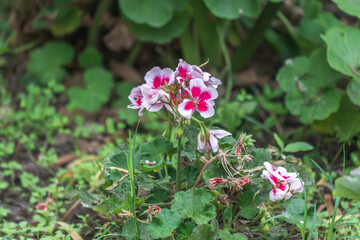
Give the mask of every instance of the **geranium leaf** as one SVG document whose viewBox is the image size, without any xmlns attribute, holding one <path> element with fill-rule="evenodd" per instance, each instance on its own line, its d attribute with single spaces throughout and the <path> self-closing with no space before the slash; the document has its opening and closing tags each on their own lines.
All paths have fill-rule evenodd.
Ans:
<svg viewBox="0 0 360 240">
<path fill-rule="evenodd" d="M 338 178 L 335 182 L 335 187 L 333 192 L 335 197 L 336 196 L 345 197 L 350 198 L 357 201 L 360 201 L 360 167 L 351 172 L 350 175 L 345 176 Z"/>
<path fill-rule="evenodd" d="M 260 5 L 259 1 L 255 0 L 224 0 L 220 1 L 216 0 L 204 0 L 204 1 L 206 5 L 214 15 L 221 18 L 230 19 L 235 19 L 241 16 L 253 17 L 257 16 L 260 12 Z"/>
<path fill-rule="evenodd" d="M 215 240 L 216 238 L 219 227 L 217 220 L 214 220 L 210 223 L 212 224 L 203 224 L 196 227 L 193 231 L 193 232 L 189 238 L 189 240 Z"/>
<path fill-rule="evenodd" d="M 96 48 L 92 47 L 88 47 L 82 51 L 78 57 L 79 65 L 82 68 L 89 68 L 99 66 L 101 66 L 102 60 L 102 56 Z"/>
<path fill-rule="evenodd" d="M 109 99 L 113 85 L 113 81 L 112 76 L 110 72 L 100 67 L 96 67 L 87 70 L 84 75 L 85 89 L 76 87 L 70 88 L 68 92 L 70 100 L 69 108 L 72 109 L 76 108 L 91 112 L 100 109 L 102 105 L 106 103 Z"/>
<path fill-rule="evenodd" d="M 186 191 L 177 192 L 174 196 L 171 209 L 180 213 L 183 219 L 191 218 L 198 224 L 203 224 L 207 223 L 212 219 L 216 218 L 215 206 L 211 202 L 214 198 L 211 193 L 203 189 L 193 189 L 193 188 Z"/>
<path fill-rule="evenodd" d="M 179 226 L 179 228 L 176 232 L 177 239 L 181 240 L 186 239 L 188 239 L 191 235 L 193 231 L 196 226 L 192 221 L 188 221 L 183 223 Z"/>
<path fill-rule="evenodd" d="M 149 160 L 151 162 L 155 161 L 158 164 L 162 164 L 163 155 L 166 154 L 173 154 L 175 150 L 175 149 L 169 139 L 162 137 L 157 137 L 152 140 L 152 141 L 140 145 L 140 151 L 138 152 L 144 156 L 145 160 Z M 150 168 L 152 166 L 150 166 L 146 168 Z"/>
<path fill-rule="evenodd" d="M 358 106 L 360 106 L 360 78 L 353 78 L 349 84 L 348 83 L 347 89 L 347 93 L 351 101 Z"/>
<path fill-rule="evenodd" d="M 338 6 L 339 8 L 348 14 L 360 18 L 360 0 L 333 0 Z"/>
<path fill-rule="evenodd" d="M 360 41 L 360 29 L 353 27 L 343 27 L 341 28 L 333 28 L 328 31 L 323 37 L 328 46 L 327 55 L 328 61 L 330 66 L 346 75 L 354 77 L 359 77 L 360 63 L 360 45 L 358 44 Z"/>
<path fill-rule="evenodd" d="M 157 215 L 157 217 L 154 217 L 149 223 L 149 231 L 151 236 L 156 239 L 163 238 L 165 238 L 171 236 L 173 231 L 179 226 L 181 222 L 181 218 L 180 214 L 175 211 L 174 211 L 167 209 L 162 209 Z"/>
</svg>

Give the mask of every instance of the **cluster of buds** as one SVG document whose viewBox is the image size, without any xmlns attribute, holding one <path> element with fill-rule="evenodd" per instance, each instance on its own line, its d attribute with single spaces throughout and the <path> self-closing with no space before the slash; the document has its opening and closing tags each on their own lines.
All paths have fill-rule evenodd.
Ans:
<svg viewBox="0 0 360 240">
<path fill-rule="evenodd" d="M 134 109 L 139 109 L 139 115 L 141 115 L 145 109 L 151 112 L 157 112 L 165 106 L 175 117 L 175 119 L 183 118 L 190 119 L 195 111 L 198 111 L 203 118 L 208 118 L 214 115 L 214 100 L 218 97 L 217 86 L 221 84 L 220 80 L 203 71 L 198 67 L 194 65 L 190 65 L 184 61 L 180 59 L 179 63 L 175 71 L 168 68 L 162 69 L 155 67 L 145 74 L 145 84 L 132 89 L 129 98 L 132 104 L 127 107 Z"/>
<path fill-rule="evenodd" d="M 210 184 L 209 187 L 210 188 L 216 187 L 217 185 L 222 184 L 226 185 L 226 186 L 236 190 L 238 191 L 242 190 L 243 186 L 250 182 L 250 176 L 245 176 L 238 178 L 230 177 L 227 179 L 222 178 L 224 177 L 216 177 L 208 180 Z"/>
<path fill-rule="evenodd" d="M 264 164 L 266 169 L 262 173 L 261 177 L 270 181 L 272 185 L 273 189 L 272 189 L 269 194 L 270 201 L 288 200 L 293 194 L 303 192 L 303 182 L 299 179 L 297 174 L 294 172 L 289 172 L 283 167 L 274 168 L 270 163 L 266 162 Z"/>
</svg>

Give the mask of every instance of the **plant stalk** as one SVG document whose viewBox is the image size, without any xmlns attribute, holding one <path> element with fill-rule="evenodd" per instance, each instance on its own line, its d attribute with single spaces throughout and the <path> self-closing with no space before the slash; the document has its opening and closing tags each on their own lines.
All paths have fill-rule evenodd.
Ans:
<svg viewBox="0 0 360 240">
<path fill-rule="evenodd" d="M 263 11 L 261 15 L 255 24 L 250 33 L 248 38 L 244 42 L 240 48 L 235 52 L 233 59 L 233 63 L 232 68 L 236 71 L 241 69 L 248 61 L 251 57 L 262 41 L 266 31 L 269 27 L 277 12 L 283 3 L 276 3 L 268 2 Z"/>
<path fill-rule="evenodd" d="M 182 135 L 178 136 L 178 140 L 177 153 L 177 161 L 176 178 L 176 192 L 180 191 L 180 178 L 181 162 L 181 136 Z"/>
</svg>

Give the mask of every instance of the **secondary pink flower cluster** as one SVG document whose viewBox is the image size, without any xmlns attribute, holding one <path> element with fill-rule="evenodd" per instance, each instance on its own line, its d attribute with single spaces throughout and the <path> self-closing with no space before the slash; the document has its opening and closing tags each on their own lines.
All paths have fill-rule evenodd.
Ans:
<svg viewBox="0 0 360 240">
<path fill-rule="evenodd" d="M 139 115 L 141 115 L 145 109 L 151 112 L 156 112 L 160 110 L 165 106 L 168 110 L 174 114 L 176 118 L 181 116 L 189 120 L 195 111 L 198 111 L 203 118 L 208 118 L 214 115 L 214 100 L 218 97 L 217 86 L 221 84 L 220 80 L 203 71 L 198 67 L 194 65 L 191 65 L 180 59 L 179 63 L 175 71 L 168 68 L 162 69 L 155 67 L 145 74 L 145 84 L 132 89 L 129 98 L 131 104 L 127 107 L 134 109 L 139 109 Z"/>
<path fill-rule="evenodd" d="M 264 163 L 266 170 L 263 170 L 261 177 L 270 181 L 273 187 L 274 188 L 270 191 L 269 196 L 270 200 L 273 201 L 286 200 L 290 198 L 293 194 L 303 192 L 303 185 L 302 181 L 298 177 L 298 175 L 294 172 L 287 172 L 286 168 L 280 167 L 275 169 L 270 163 L 266 162 Z"/>
</svg>

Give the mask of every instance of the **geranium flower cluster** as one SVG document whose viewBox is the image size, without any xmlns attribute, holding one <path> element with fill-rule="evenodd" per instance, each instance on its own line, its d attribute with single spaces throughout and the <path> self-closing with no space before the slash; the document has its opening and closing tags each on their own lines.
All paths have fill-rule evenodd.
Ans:
<svg viewBox="0 0 360 240">
<path fill-rule="evenodd" d="M 297 174 L 294 172 L 289 172 L 283 167 L 274 168 L 270 163 L 266 162 L 264 163 L 266 170 L 263 170 L 261 177 L 270 181 L 272 185 L 273 189 L 269 192 L 269 197 L 271 201 L 288 200 L 293 194 L 303 192 L 303 182 L 299 179 Z"/>
<path fill-rule="evenodd" d="M 127 107 L 134 109 L 139 109 L 139 117 L 143 114 L 144 109 L 145 109 L 151 112 L 157 112 L 165 106 L 170 112 L 174 114 L 176 120 L 183 116 L 183 118 L 190 119 L 195 111 L 198 111 L 203 118 L 208 118 L 214 115 L 214 100 L 218 97 L 217 86 L 221 84 L 220 80 L 203 71 L 198 67 L 194 65 L 191 65 L 180 59 L 179 63 L 175 71 L 168 68 L 162 69 L 155 67 L 146 73 L 144 84 L 133 89 L 130 94 L 129 99 L 132 103 Z"/>
</svg>

